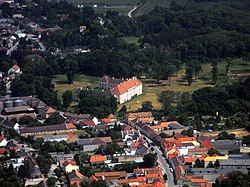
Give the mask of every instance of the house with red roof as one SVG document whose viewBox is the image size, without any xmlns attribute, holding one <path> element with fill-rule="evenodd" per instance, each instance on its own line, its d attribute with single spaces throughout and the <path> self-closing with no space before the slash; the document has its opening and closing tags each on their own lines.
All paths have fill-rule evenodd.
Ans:
<svg viewBox="0 0 250 187">
<path fill-rule="evenodd" d="M 72 171 L 68 173 L 68 178 L 70 186 L 73 185 L 80 185 L 80 184 L 82 181 L 84 177 L 80 172 L 76 170 L 72 170 Z"/>
<path fill-rule="evenodd" d="M 134 113 L 130 113 L 125 116 L 127 123 L 133 123 L 137 122 L 138 124 L 138 122 L 147 123 L 152 123 L 154 121 L 154 117 L 152 113 L 153 112 L 138 112 Z"/>
<path fill-rule="evenodd" d="M 12 74 L 20 74 L 21 72 L 21 71 L 20 67 L 16 64 L 15 64 L 9 69 L 8 73 L 9 75 Z"/>
<path fill-rule="evenodd" d="M 111 113 L 111 114 L 107 116 L 107 117 L 102 119 L 102 123 L 109 125 L 114 125 L 115 123 L 116 121 L 117 123 L 117 120 L 115 116 L 113 116 L 115 115 Z"/>
<path fill-rule="evenodd" d="M 105 162 L 106 160 L 107 162 L 107 157 L 105 155 L 97 154 L 96 155 L 92 155 L 90 158 L 90 163 L 92 164 L 96 164 L 94 165 L 99 164 L 104 164 Z"/>
<path fill-rule="evenodd" d="M 0 157 L 1 157 L 7 153 L 8 153 L 8 150 L 5 148 L 0 148 Z"/>
<path fill-rule="evenodd" d="M 211 147 L 212 149 L 213 145 L 211 142 L 211 139 L 205 136 L 198 136 L 197 139 L 198 142 L 200 143 L 201 147 L 210 149 Z"/>
<path fill-rule="evenodd" d="M 142 82 L 135 77 L 132 78 L 127 80 L 121 83 L 110 89 L 110 91 L 115 98 L 116 98 L 118 103 L 121 104 L 125 102 L 130 100 L 131 99 L 135 96 L 141 95 L 142 93 Z"/>
<path fill-rule="evenodd" d="M 66 159 L 68 160 L 64 160 L 60 161 L 60 165 L 63 170 L 67 173 L 69 173 L 73 171 L 74 170 L 78 170 L 79 168 L 76 163 L 76 161 L 71 159 Z"/>
</svg>

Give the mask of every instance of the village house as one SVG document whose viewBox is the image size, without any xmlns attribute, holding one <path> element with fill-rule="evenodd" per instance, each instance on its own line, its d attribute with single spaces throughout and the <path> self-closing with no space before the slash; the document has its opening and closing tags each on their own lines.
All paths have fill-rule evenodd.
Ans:
<svg viewBox="0 0 250 187">
<path fill-rule="evenodd" d="M 76 165 L 76 161 L 75 160 L 67 159 L 68 160 L 64 160 L 60 161 L 60 166 L 63 170 L 64 171 L 67 173 L 69 173 L 73 171 L 74 170 L 78 170 L 79 168 L 80 167 Z"/>
<path fill-rule="evenodd" d="M 102 119 L 102 123 L 103 123 L 110 126 L 114 126 L 114 125 L 117 121 L 116 116 L 115 118 L 114 114 L 110 113 L 112 114 L 110 114 L 105 118 Z"/>
<path fill-rule="evenodd" d="M 250 160 L 249 158 L 247 159 L 231 159 L 223 160 L 219 160 L 220 168 L 223 169 L 227 169 L 229 168 L 233 170 L 234 168 L 234 170 L 241 169 L 245 169 L 250 170 Z"/>
<path fill-rule="evenodd" d="M 8 142 L 4 137 L 0 135 L 0 147 L 5 147 L 6 146 Z"/>
<path fill-rule="evenodd" d="M 76 170 L 72 170 L 72 171 L 68 173 L 68 177 L 69 183 L 70 186 L 75 185 L 79 185 L 80 187 L 80 184 L 83 180 L 84 176 L 78 171 Z"/>
<path fill-rule="evenodd" d="M 85 25 L 80 25 L 79 28 L 80 33 L 84 32 L 87 28 Z"/>
<path fill-rule="evenodd" d="M 50 125 L 42 126 L 32 127 L 28 127 L 20 128 L 19 130 L 20 134 L 24 136 L 33 135 L 38 136 L 36 135 L 41 135 L 49 133 L 53 134 L 51 133 L 66 132 L 64 133 L 75 131 L 76 129 L 76 127 L 71 123 L 63 123 L 65 124 Z"/>
<path fill-rule="evenodd" d="M 10 69 L 8 72 L 9 76 L 11 74 L 21 74 L 22 73 L 20 67 L 16 64 L 14 64 Z"/>
<path fill-rule="evenodd" d="M 95 155 L 91 155 L 90 160 L 91 165 L 100 165 L 104 164 L 107 160 L 107 157 L 105 155 L 97 154 Z"/>
<path fill-rule="evenodd" d="M 125 125 L 122 131 L 121 132 L 123 141 L 125 142 L 128 147 L 130 147 L 132 143 L 136 141 L 139 137 L 140 135 L 139 131 L 136 130 L 129 125 Z"/>
<path fill-rule="evenodd" d="M 127 172 L 125 171 L 118 171 L 116 172 L 97 172 L 94 174 L 97 179 L 102 180 L 108 181 L 115 180 L 123 179 L 127 177 Z"/>
<path fill-rule="evenodd" d="M 154 119 L 152 112 L 140 112 L 136 113 L 131 113 L 127 114 L 125 118 L 127 123 L 140 123 L 138 122 L 145 123 L 151 123 L 155 120 Z"/>
<path fill-rule="evenodd" d="M 0 125 L 1 125 L 6 128 L 9 129 L 14 129 L 15 131 L 19 131 L 19 124 L 16 122 L 6 119 L 3 119 L 2 122 L 0 118 Z"/>
<path fill-rule="evenodd" d="M 96 137 L 96 138 L 80 139 L 76 141 L 77 145 L 81 147 L 84 153 L 85 152 L 92 152 L 99 148 L 102 144 L 102 146 L 106 146 L 108 143 L 112 142 L 112 141 L 111 137 Z"/>
</svg>

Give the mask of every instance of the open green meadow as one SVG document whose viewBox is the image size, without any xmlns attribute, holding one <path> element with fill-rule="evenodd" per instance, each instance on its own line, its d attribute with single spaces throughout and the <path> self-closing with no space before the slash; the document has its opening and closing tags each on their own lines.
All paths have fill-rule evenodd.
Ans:
<svg viewBox="0 0 250 187">
<path fill-rule="evenodd" d="M 72 84 L 67 84 L 67 76 L 65 75 L 57 75 L 55 76 L 57 77 L 53 78 L 53 82 L 55 87 L 55 90 L 58 91 L 58 94 L 60 98 L 64 92 L 68 90 L 72 91 L 79 88 L 83 87 L 84 88 L 88 87 L 90 88 L 94 88 L 98 86 L 99 78 L 100 77 L 94 77 L 83 75 L 75 75 L 74 80 Z"/>
<path fill-rule="evenodd" d="M 191 86 L 188 86 L 186 81 L 182 79 L 185 77 L 185 68 L 181 69 L 176 76 L 173 76 L 171 80 L 169 86 L 169 81 L 162 81 L 161 84 L 151 83 L 155 80 L 149 80 L 143 79 L 143 94 L 137 97 L 135 97 L 131 100 L 125 103 L 124 103 L 129 111 L 135 111 L 139 109 L 144 101 L 151 101 L 154 109 L 160 109 L 161 105 L 157 99 L 159 94 L 163 91 L 172 91 L 178 93 L 186 93 L 184 92 L 192 93 L 196 90 L 206 87 L 212 87 L 211 80 L 211 71 L 212 67 L 211 64 L 202 64 L 203 70 L 198 77 Z M 219 72 L 218 81 L 217 85 L 224 84 L 230 84 L 237 81 L 242 77 L 250 75 L 250 62 L 244 61 L 241 59 L 236 59 L 232 61 L 232 64 L 229 69 L 228 75 L 226 75 L 225 70 L 226 62 L 224 61 L 220 62 L 218 66 Z M 95 88 L 98 86 L 99 77 L 94 77 L 83 75 L 76 75 L 73 84 L 66 84 L 67 79 L 66 75 L 58 75 L 52 80 L 55 86 L 55 90 L 58 91 L 60 99 L 62 95 L 66 90 L 74 90 L 81 87 L 86 88 L 86 87 Z M 119 110 L 124 104 L 118 106 Z"/>
<path fill-rule="evenodd" d="M 215 86 L 210 83 L 212 74 L 211 72 L 212 68 L 211 64 L 202 64 L 203 71 L 196 80 L 195 80 L 191 86 L 188 86 L 186 81 L 182 81 L 185 76 L 185 69 L 180 70 L 177 74 L 177 76 L 173 77 L 169 85 L 169 81 L 163 81 L 162 84 L 149 84 L 147 80 L 142 80 L 143 84 L 143 94 L 125 103 L 129 111 L 135 111 L 139 109 L 144 101 L 151 101 L 154 109 L 161 109 L 161 105 L 158 101 L 158 95 L 163 91 L 172 91 L 178 93 L 186 93 L 184 92 L 192 93 L 196 90 L 206 87 L 210 87 Z M 232 60 L 232 64 L 229 69 L 228 75 L 225 74 L 225 70 L 226 62 L 224 61 L 219 63 L 218 67 L 219 71 L 218 81 L 217 85 L 224 84 L 230 84 L 237 81 L 241 78 L 250 75 L 250 62 L 244 61 L 241 59 Z M 122 105 L 119 105 L 118 108 L 122 108 Z"/>
</svg>

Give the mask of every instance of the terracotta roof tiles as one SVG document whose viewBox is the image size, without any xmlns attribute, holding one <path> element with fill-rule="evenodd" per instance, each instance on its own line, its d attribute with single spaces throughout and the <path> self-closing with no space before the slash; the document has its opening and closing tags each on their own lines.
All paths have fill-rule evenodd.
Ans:
<svg viewBox="0 0 250 187">
<path fill-rule="evenodd" d="M 106 156 L 99 154 L 95 155 L 92 155 L 90 158 L 90 162 L 92 163 L 96 163 L 105 162 L 107 160 Z"/>
<path fill-rule="evenodd" d="M 135 78 L 131 79 L 130 79 L 124 82 L 119 84 L 110 90 L 112 94 L 117 95 L 117 96 L 122 94 L 126 92 L 131 88 L 136 87 L 134 86 L 138 86 L 142 84 L 141 81 Z"/>
</svg>

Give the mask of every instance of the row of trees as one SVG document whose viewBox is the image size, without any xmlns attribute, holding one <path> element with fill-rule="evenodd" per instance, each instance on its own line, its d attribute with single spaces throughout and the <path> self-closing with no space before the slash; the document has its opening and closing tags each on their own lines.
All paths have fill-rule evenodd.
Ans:
<svg viewBox="0 0 250 187">
<path fill-rule="evenodd" d="M 198 128 L 203 128 L 201 122 L 201 116 L 206 115 L 217 116 L 215 115 L 229 116 L 225 124 L 228 128 L 237 127 L 241 128 L 247 126 L 249 118 L 247 114 L 249 110 L 250 104 L 249 106 L 250 97 L 248 91 L 250 89 L 249 78 L 243 82 L 239 82 L 232 85 L 221 87 L 209 87 L 200 89 L 196 91 L 192 94 L 186 93 L 179 95 L 173 92 L 169 91 L 165 91 L 158 95 L 158 100 L 162 105 L 163 111 L 166 115 L 170 116 L 174 116 L 178 115 L 179 119 L 187 118 L 187 116 L 193 116 L 197 119 L 194 120 Z"/>
</svg>

